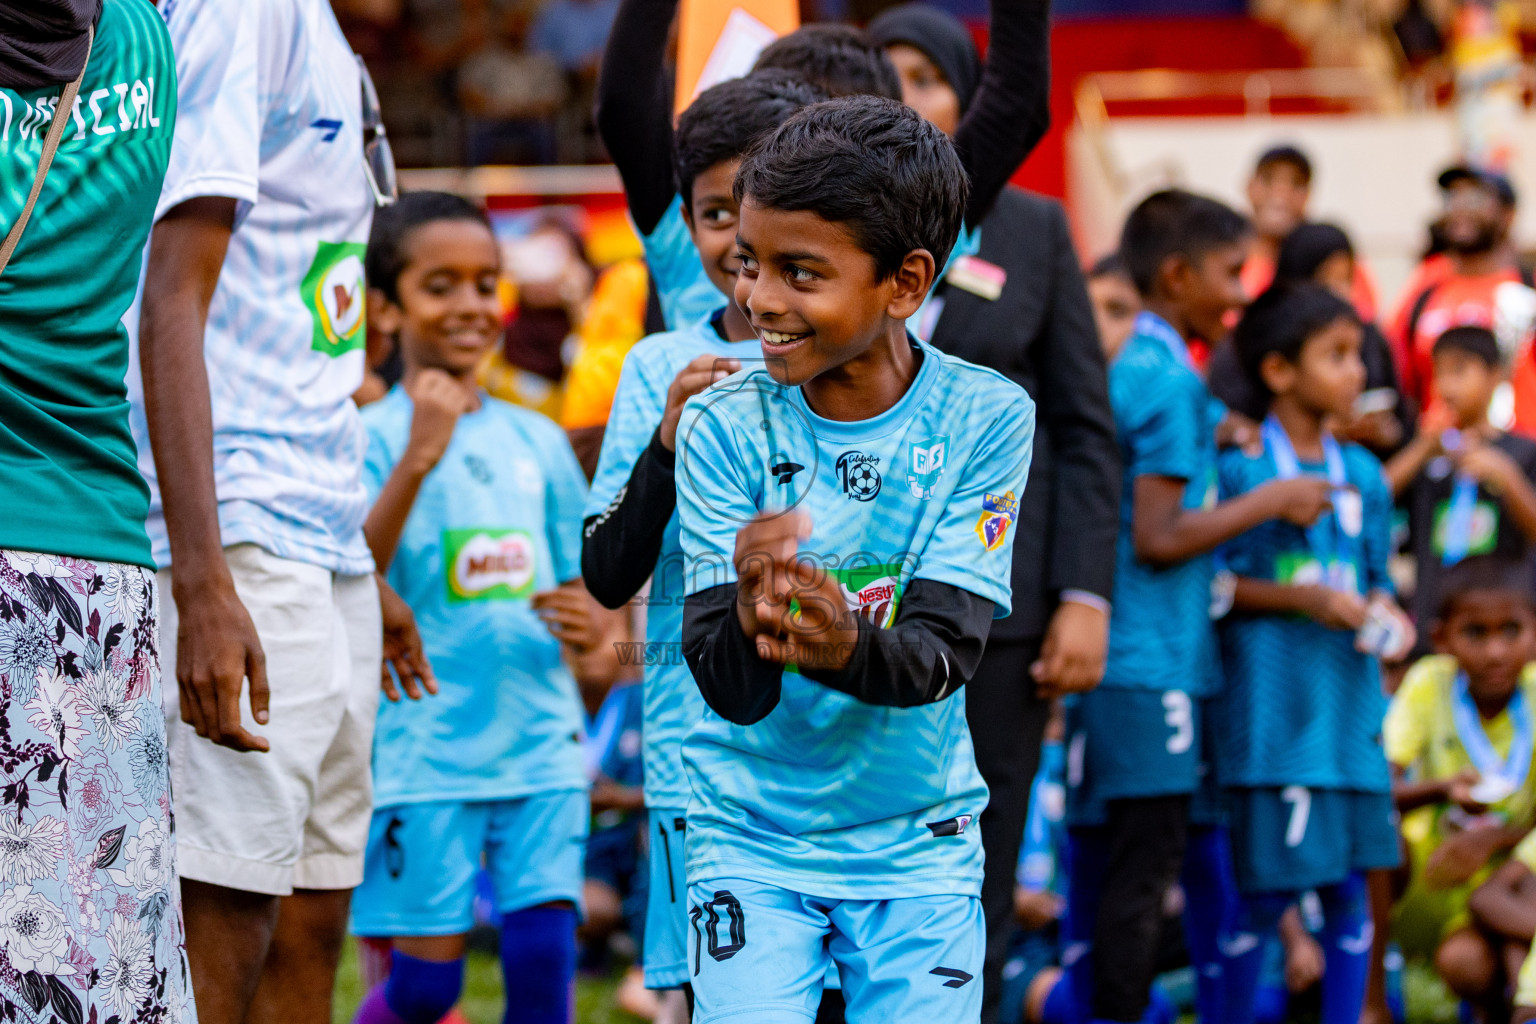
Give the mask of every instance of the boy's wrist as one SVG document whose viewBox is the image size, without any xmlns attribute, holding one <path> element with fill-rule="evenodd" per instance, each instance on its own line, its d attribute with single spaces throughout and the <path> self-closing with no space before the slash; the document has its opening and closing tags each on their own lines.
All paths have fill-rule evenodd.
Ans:
<svg viewBox="0 0 1536 1024">
<path fill-rule="evenodd" d="M 438 456 L 413 445 L 408 444 L 399 464 L 400 468 L 407 473 L 419 477 L 424 477 L 433 469 L 439 460 Z"/>
</svg>

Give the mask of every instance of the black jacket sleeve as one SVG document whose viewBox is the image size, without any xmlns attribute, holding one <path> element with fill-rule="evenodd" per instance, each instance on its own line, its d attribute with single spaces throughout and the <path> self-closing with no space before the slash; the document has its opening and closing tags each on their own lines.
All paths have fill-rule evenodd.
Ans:
<svg viewBox="0 0 1536 1024">
<path fill-rule="evenodd" d="M 974 227 L 982 221 L 1011 176 L 1044 135 L 1050 123 L 1049 0 L 992 0 L 991 38 L 980 84 L 971 104 L 957 128 L 953 141 L 970 178 L 971 187 L 965 218 L 966 225 Z"/>
<path fill-rule="evenodd" d="M 675 508 L 676 496 L 674 475 L 675 455 L 661 444 L 658 429 L 632 469 L 629 480 L 603 512 L 584 520 L 581 560 L 582 576 L 590 593 L 606 608 L 618 609 L 637 594 L 658 562 L 665 530 Z"/>
<path fill-rule="evenodd" d="M 676 193 L 672 144 L 672 83 L 665 67 L 666 43 L 679 0 L 621 0 L 602 59 L 596 92 L 595 125 L 624 185 L 630 212 L 638 231 L 646 235 L 654 230 Z"/>
<path fill-rule="evenodd" d="M 1053 259 L 1051 305 L 1037 345 L 1039 415 L 1049 432 L 1054 455 L 1054 475 L 1049 587 L 1055 593 L 1073 588 L 1111 599 L 1115 550 L 1122 482 L 1120 456 L 1107 389 L 1107 371 L 1086 288 L 1063 209 L 1052 204 Z"/>
<path fill-rule="evenodd" d="M 980 660 L 992 619 L 993 603 L 957 587 L 914 578 L 902 596 L 900 609 L 890 629 L 880 629 L 857 617 L 858 639 L 851 661 L 839 672 L 801 666 L 803 676 L 875 706 L 913 707 L 942 700 L 970 680 Z M 735 615 L 737 584 L 731 583 L 689 596 L 685 601 L 683 634 L 684 654 L 707 704 L 721 716 L 740 725 L 750 725 L 768 715 L 779 701 L 783 666 L 758 658 L 754 643 L 743 634 Z"/>
</svg>

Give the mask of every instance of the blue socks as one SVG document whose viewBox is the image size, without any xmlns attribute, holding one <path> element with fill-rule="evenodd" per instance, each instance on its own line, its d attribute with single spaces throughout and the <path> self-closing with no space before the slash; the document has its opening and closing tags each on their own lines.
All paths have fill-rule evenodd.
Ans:
<svg viewBox="0 0 1536 1024">
<path fill-rule="evenodd" d="M 1181 879 L 1186 902 L 1184 921 L 1187 950 L 1197 976 L 1196 1010 L 1200 1024 L 1224 1024 L 1225 982 L 1221 944 L 1234 930 L 1238 900 L 1229 842 L 1225 829 L 1210 827 L 1190 829 Z"/>
<path fill-rule="evenodd" d="M 1356 1024 L 1364 998 L 1373 935 L 1364 876 L 1354 872 L 1343 882 L 1317 889 L 1323 912 L 1324 926 L 1318 938 L 1324 950 L 1326 968 L 1322 985 L 1321 1024 Z M 1274 934 L 1281 916 L 1294 897 L 1293 893 L 1265 893 L 1240 897 L 1239 925 L 1224 944 L 1227 1020 L 1231 1024 L 1253 1024 L 1257 992 L 1267 940 Z"/>
<path fill-rule="evenodd" d="M 464 959 L 444 962 L 417 959 L 395 950 L 391 955 L 391 972 L 387 979 L 368 994 L 354 1018 L 354 1024 L 435 1024 L 453 1008 L 461 993 L 464 974 Z"/>
<path fill-rule="evenodd" d="M 1324 949 L 1326 969 L 1322 984 L 1321 1024 L 1357 1024 L 1366 988 L 1374 929 L 1370 915 L 1365 877 L 1356 872 L 1342 883 L 1317 890 L 1323 908 L 1324 926 L 1318 938 Z"/>
<path fill-rule="evenodd" d="M 1233 1024 L 1253 1024 L 1256 1008 L 1256 998 L 1264 963 L 1266 948 L 1276 932 L 1280 920 L 1293 898 L 1293 893 L 1284 892 L 1239 895 L 1236 925 L 1232 932 L 1222 943 L 1226 1011 L 1220 1019 Z"/>
<path fill-rule="evenodd" d="M 1082 1024 L 1083 1016 L 1075 997 L 1073 987 L 1067 975 L 1063 973 L 1049 992 L 1041 1010 L 1042 1024 Z M 1149 994 L 1149 1005 L 1141 1024 L 1173 1024 L 1179 1018 L 1178 1009 L 1160 987 L 1154 985 Z"/>
<path fill-rule="evenodd" d="M 506 989 L 504 1024 L 570 1024 L 573 1012 L 573 991 L 576 963 L 576 910 L 563 906 L 536 906 L 504 915 L 501 924 L 500 950 Z"/>
</svg>

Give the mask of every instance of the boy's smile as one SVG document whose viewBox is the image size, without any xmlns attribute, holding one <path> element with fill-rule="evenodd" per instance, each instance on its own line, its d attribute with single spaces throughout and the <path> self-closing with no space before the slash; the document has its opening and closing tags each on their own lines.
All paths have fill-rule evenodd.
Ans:
<svg viewBox="0 0 1536 1024">
<path fill-rule="evenodd" d="M 458 377 L 472 374 L 484 354 L 498 339 L 501 329 L 501 310 L 497 292 L 500 262 L 494 238 L 484 225 L 470 220 L 447 220 L 425 223 L 412 231 L 403 245 L 408 258 L 397 283 L 400 302 L 384 302 L 379 318 L 379 329 L 398 334 L 404 357 L 417 365 L 438 367 Z"/>
<path fill-rule="evenodd" d="M 755 205 L 749 196 L 741 205 L 737 242 L 741 268 L 736 285 L 736 300 L 758 336 L 770 374 L 780 383 L 799 386 L 822 378 L 808 389 L 807 400 L 817 409 L 826 407 L 814 394 L 824 386 L 843 392 L 839 419 L 858 419 L 876 415 L 896 402 L 915 373 L 915 360 L 905 332 L 905 318 L 915 312 L 932 278 L 932 256 L 917 249 L 893 276 L 879 281 L 874 258 L 858 244 L 846 226 L 808 211 L 768 209 Z M 912 271 L 913 262 L 927 273 Z"/>
</svg>

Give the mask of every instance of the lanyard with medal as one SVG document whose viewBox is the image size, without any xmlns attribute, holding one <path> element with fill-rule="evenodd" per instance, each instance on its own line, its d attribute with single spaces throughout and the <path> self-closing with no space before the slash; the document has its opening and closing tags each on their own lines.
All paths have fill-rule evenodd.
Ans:
<svg viewBox="0 0 1536 1024">
<path fill-rule="evenodd" d="M 1471 791 L 1472 799 L 1491 807 L 1522 789 L 1530 770 L 1533 750 L 1533 722 L 1522 689 L 1516 688 L 1506 708 L 1515 730 L 1507 757 L 1500 758 L 1484 730 L 1480 714 L 1470 694 L 1465 672 L 1458 672 L 1453 693 L 1453 721 L 1459 738 L 1480 778 Z"/>
<path fill-rule="evenodd" d="M 1470 548 L 1473 521 L 1476 509 L 1478 489 L 1476 481 L 1469 476 L 1458 471 L 1453 477 L 1453 489 L 1444 521 L 1442 540 L 1442 564 L 1448 567 L 1466 558 Z M 1449 452 L 1457 452 L 1463 449 L 1461 433 L 1453 428 L 1442 433 L 1442 447 Z"/>
<path fill-rule="evenodd" d="M 1360 535 L 1363 517 L 1362 501 L 1358 492 L 1348 486 L 1342 451 L 1331 434 L 1323 433 L 1322 441 L 1327 475 L 1332 489 L 1331 499 L 1334 509 L 1305 530 L 1310 547 L 1322 570 L 1324 583 L 1332 589 L 1347 592 L 1359 592 L 1349 539 Z M 1262 423 L 1261 434 L 1264 444 L 1274 460 L 1278 479 L 1289 479 L 1301 475 L 1300 463 L 1290 439 L 1276 417 L 1272 414 Z"/>
</svg>

